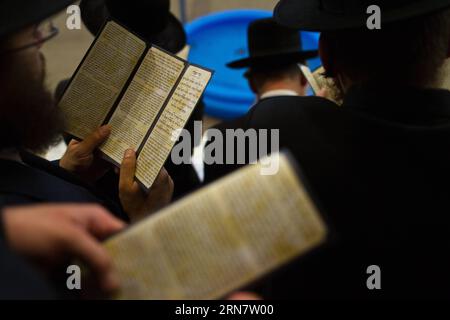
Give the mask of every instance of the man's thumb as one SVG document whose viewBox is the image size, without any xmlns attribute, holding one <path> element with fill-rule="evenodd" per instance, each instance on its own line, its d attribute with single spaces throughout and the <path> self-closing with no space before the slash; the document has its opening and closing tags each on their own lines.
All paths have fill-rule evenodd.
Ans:
<svg viewBox="0 0 450 320">
<path fill-rule="evenodd" d="M 108 124 L 99 128 L 93 133 L 86 138 L 85 140 L 80 143 L 79 147 L 82 151 L 82 153 L 91 153 L 98 147 L 108 138 L 111 133 L 111 128 Z"/>
</svg>

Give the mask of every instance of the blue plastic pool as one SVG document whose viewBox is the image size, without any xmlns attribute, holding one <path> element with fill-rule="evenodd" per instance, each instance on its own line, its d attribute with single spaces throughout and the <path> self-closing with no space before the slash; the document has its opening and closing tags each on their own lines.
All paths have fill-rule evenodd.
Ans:
<svg viewBox="0 0 450 320">
<path fill-rule="evenodd" d="M 190 23 L 186 27 L 188 42 L 191 47 L 189 58 L 190 61 L 215 70 L 214 77 L 205 93 L 204 99 L 206 107 L 206 113 L 211 116 L 223 119 L 231 119 L 245 114 L 255 101 L 255 96 L 251 91 L 246 80 L 243 76 L 245 70 L 234 70 L 226 67 L 226 63 L 248 56 L 247 39 L 247 27 L 254 20 L 271 16 L 273 12 L 260 10 L 234 10 L 216 13 L 202 17 Z M 318 49 L 318 33 L 303 32 L 302 37 L 304 49 Z M 319 59 L 314 59 L 308 62 L 312 69 L 320 65 Z"/>
</svg>

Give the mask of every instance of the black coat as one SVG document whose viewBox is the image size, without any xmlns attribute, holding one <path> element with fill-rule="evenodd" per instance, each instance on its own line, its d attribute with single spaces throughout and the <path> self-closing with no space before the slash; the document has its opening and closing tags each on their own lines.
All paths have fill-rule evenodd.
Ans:
<svg viewBox="0 0 450 320">
<path fill-rule="evenodd" d="M 35 270 L 23 259 L 12 252 L 4 242 L 0 239 L 0 293 L 0 299 L 4 300 L 27 299 L 36 299 L 41 300 L 46 299 L 54 299 L 58 297 L 56 290 L 51 287 L 43 276 Z"/>
<path fill-rule="evenodd" d="M 24 163 L 8 160 L 0 160 L 0 201 L 4 206 L 21 205 L 40 203 L 92 203 L 102 205 L 118 217 L 127 221 L 127 217 L 121 208 L 119 203 L 101 191 L 100 188 L 85 183 L 73 175 L 61 168 L 55 163 L 50 162 L 28 153 L 22 153 L 22 158 Z"/>
<path fill-rule="evenodd" d="M 317 97 L 282 97 L 263 100 L 243 118 L 218 126 L 222 130 L 230 128 L 280 129 L 280 148 L 288 148 L 296 158 L 331 227 L 333 238 L 327 245 L 283 269 L 266 282 L 264 293 L 271 298 L 383 298 L 450 297 L 450 260 L 448 256 L 450 241 L 448 236 L 450 229 L 450 92 L 442 90 L 422 90 L 411 88 L 396 89 L 354 88 L 348 94 L 342 107 Z M 369 291 L 365 283 L 369 276 L 365 272 L 370 265 L 381 266 L 381 291 Z M 205 168 L 206 181 L 210 182 L 234 169 L 238 166 L 212 165 Z"/>
</svg>

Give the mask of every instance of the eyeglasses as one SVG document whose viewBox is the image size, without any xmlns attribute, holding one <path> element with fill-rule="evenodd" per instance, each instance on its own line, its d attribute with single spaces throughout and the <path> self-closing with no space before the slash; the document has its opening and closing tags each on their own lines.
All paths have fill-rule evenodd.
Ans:
<svg viewBox="0 0 450 320">
<path fill-rule="evenodd" d="M 59 29 L 54 25 L 52 21 L 47 21 L 35 26 L 33 30 L 33 35 L 34 41 L 28 44 L 23 45 L 16 48 L 8 49 L 0 53 L 1 54 L 8 54 L 17 52 L 25 50 L 33 47 L 40 46 L 53 38 L 58 35 Z"/>
</svg>

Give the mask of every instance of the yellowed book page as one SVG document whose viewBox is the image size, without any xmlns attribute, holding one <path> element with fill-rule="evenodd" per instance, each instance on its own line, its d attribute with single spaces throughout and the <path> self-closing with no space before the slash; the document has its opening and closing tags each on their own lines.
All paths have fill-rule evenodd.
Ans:
<svg viewBox="0 0 450 320">
<path fill-rule="evenodd" d="M 162 114 L 140 153 L 138 158 L 137 165 L 136 176 L 139 180 L 146 188 L 150 188 L 167 159 L 180 134 L 179 130 L 183 128 L 188 120 L 199 100 L 211 77 L 211 72 L 194 66 L 189 66 L 184 75 L 177 88 L 174 92 Z"/>
<path fill-rule="evenodd" d="M 185 66 L 185 62 L 170 55 L 158 49 L 153 47 L 148 52 L 133 80 L 127 90 L 109 122 L 112 128 L 112 134 L 100 150 L 117 163 L 121 163 L 125 150 L 131 148 L 137 151 L 138 147 L 140 146 L 180 76 Z"/>
<path fill-rule="evenodd" d="M 322 243 L 326 235 L 326 227 L 310 197 L 285 156 L 281 155 L 279 171 L 275 176 L 260 175 L 261 165 L 250 165 L 208 187 L 197 192 L 135 226 L 105 243 L 121 280 L 121 288 L 116 298 L 123 299 L 217 299 L 254 281 Z"/>
<path fill-rule="evenodd" d="M 141 40 L 116 23 L 111 21 L 107 25 L 90 51 L 59 104 L 65 116 L 67 132 L 79 138 L 84 138 L 102 124 L 118 97 L 146 48 L 146 44 Z"/>
</svg>

